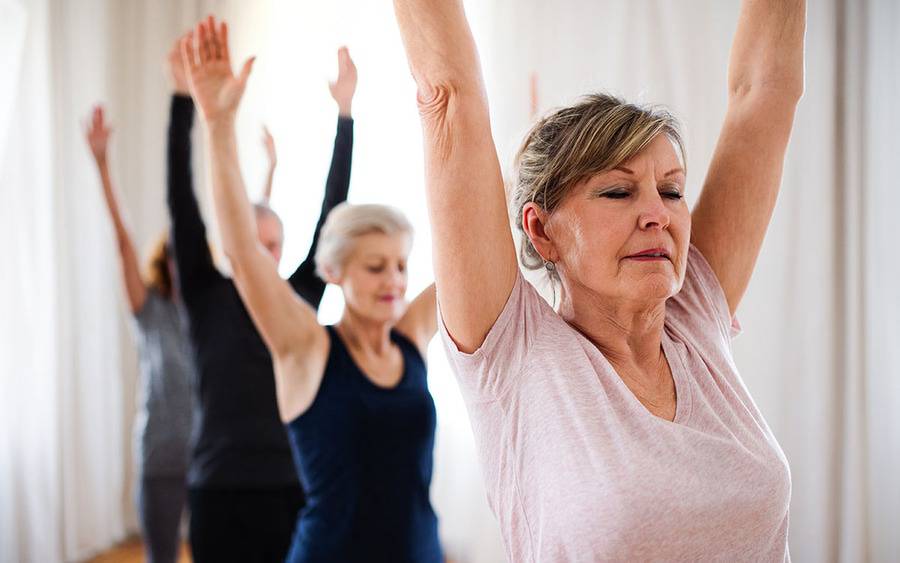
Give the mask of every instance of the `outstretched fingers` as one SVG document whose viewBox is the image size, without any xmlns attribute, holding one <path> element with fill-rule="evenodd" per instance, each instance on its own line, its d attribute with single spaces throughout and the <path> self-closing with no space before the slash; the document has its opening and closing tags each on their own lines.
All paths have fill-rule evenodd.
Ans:
<svg viewBox="0 0 900 563">
<path fill-rule="evenodd" d="M 182 59 L 185 67 L 188 72 L 189 76 L 196 72 L 199 64 L 194 42 L 194 32 L 188 32 L 182 38 L 180 43 Z"/>
<path fill-rule="evenodd" d="M 255 61 L 255 55 L 246 60 L 243 66 L 240 74 L 238 78 L 242 88 L 246 86 L 247 81 L 252 70 L 253 64 Z"/>
<path fill-rule="evenodd" d="M 230 51 L 228 41 L 228 25 L 224 21 L 219 24 L 219 31 L 218 35 L 221 52 L 221 59 L 229 63 L 230 68 Z"/>
<path fill-rule="evenodd" d="M 103 110 L 102 106 L 98 105 L 94 107 L 92 118 L 92 122 L 91 127 L 93 131 L 97 131 L 101 129 L 103 125 Z"/>
<path fill-rule="evenodd" d="M 199 64 L 203 65 L 209 62 L 212 58 L 212 51 L 210 34 L 210 30 L 206 21 L 200 21 L 197 26 L 198 49 L 199 59 Z"/>
<path fill-rule="evenodd" d="M 339 74 L 347 76 L 356 71 L 355 65 L 349 53 L 349 50 L 345 45 L 338 50 L 339 68 Z"/>
<path fill-rule="evenodd" d="M 222 49 L 219 35 L 219 31 L 214 15 L 209 15 L 206 21 L 206 25 L 210 49 L 210 60 L 217 61 L 222 59 Z"/>
</svg>

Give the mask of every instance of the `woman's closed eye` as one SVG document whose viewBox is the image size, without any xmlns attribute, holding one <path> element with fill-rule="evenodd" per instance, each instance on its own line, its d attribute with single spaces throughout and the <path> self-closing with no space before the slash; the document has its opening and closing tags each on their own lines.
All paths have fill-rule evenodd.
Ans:
<svg viewBox="0 0 900 563">
<path fill-rule="evenodd" d="M 684 197 L 679 188 L 666 188 L 661 190 L 660 189 L 660 194 L 667 198 L 676 200 L 680 200 Z"/>
<path fill-rule="evenodd" d="M 615 188 L 610 188 L 594 191 L 594 197 L 599 197 L 611 199 L 625 199 L 631 195 L 631 190 L 623 187 L 619 187 Z"/>
<path fill-rule="evenodd" d="M 625 187 L 620 187 L 616 188 L 610 188 L 594 191 L 593 197 L 612 199 L 625 199 L 633 196 L 633 190 Z M 659 189 L 659 194 L 663 197 L 672 200 L 681 200 L 684 196 L 678 186 L 667 186 Z"/>
</svg>

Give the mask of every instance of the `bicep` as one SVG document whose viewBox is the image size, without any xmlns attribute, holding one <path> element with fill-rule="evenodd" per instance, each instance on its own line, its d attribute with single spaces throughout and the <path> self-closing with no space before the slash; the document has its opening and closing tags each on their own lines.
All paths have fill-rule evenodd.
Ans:
<svg viewBox="0 0 900 563">
<path fill-rule="evenodd" d="M 395 328 L 403 334 L 416 345 L 423 357 L 425 358 L 428 344 L 436 332 L 437 328 L 436 294 L 435 285 L 431 284 L 416 297 L 410 304 L 406 312 Z"/>
<path fill-rule="evenodd" d="M 118 246 L 120 265 L 124 285 L 129 304 L 130 311 L 135 314 L 142 309 L 146 299 L 147 290 L 141 275 L 137 254 L 130 236 L 124 229 L 119 234 Z"/>
<path fill-rule="evenodd" d="M 513 287 L 518 266 L 508 216 L 501 172 L 491 132 L 487 102 L 480 87 L 462 88 L 441 86 L 430 89 L 420 101 L 426 149 L 426 174 L 427 196 L 433 234 L 435 277 L 446 327 L 462 351 L 473 351 L 479 347 L 504 306 Z M 478 299 L 473 299 L 472 288 L 478 288 Z"/>
<path fill-rule="evenodd" d="M 147 298 L 147 289 L 139 273 L 135 271 L 135 273 L 125 273 L 125 285 L 129 303 L 129 308 L 134 315 L 143 308 Z"/>
<path fill-rule="evenodd" d="M 477 50 L 461 0 L 394 0 L 395 12 L 412 74 L 418 89 L 418 101 L 424 137 L 427 196 L 433 237 L 435 276 L 445 323 L 454 340 L 465 350 L 477 350 L 500 313 L 513 287 L 517 266 L 516 254 L 510 229 L 500 168 L 492 136 L 487 100 L 484 90 Z M 473 300 L 472 289 L 478 287 L 478 298 Z"/>
<path fill-rule="evenodd" d="M 707 259 L 725 293 L 732 316 L 736 310 L 749 282 L 774 209 L 782 178 L 784 159 L 794 115 L 795 102 L 762 98 L 758 100 L 746 100 L 730 105 L 702 191 L 692 214 L 692 242 Z"/>
</svg>

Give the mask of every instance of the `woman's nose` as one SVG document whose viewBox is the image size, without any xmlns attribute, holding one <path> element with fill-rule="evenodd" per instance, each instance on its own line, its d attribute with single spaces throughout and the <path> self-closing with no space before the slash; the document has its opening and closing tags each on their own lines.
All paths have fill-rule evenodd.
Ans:
<svg viewBox="0 0 900 563">
<path fill-rule="evenodd" d="M 639 204 L 640 210 L 638 220 L 640 230 L 646 230 L 655 228 L 664 229 L 668 228 L 670 221 L 670 213 L 663 200 L 663 196 L 654 189 L 653 194 L 646 197 L 642 197 Z"/>
</svg>

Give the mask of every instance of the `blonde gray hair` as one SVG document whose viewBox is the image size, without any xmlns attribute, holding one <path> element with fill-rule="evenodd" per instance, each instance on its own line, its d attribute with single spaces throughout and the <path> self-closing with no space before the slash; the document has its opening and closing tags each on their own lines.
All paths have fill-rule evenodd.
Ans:
<svg viewBox="0 0 900 563">
<path fill-rule="evenodd" d="M 672 114 L 662 108 L 638 106 L 607 94 L 590 94 L 574 105 L 557 110 L 538 121 L 527 135 L 516 157 L 516 178 L 512 199 L 516 227 L 523 233 L 520 254 L 522 265 L 529 269 L 540 269 L 545 263 L 523 230 L 523 208 L 529 202 L 534 202 L 548 213 L 552 213 L 576 184 L 600 172 L 614 168 L 638 154 L 660 133 L 666 134 L 679 151 L 681 160 L 685 161 L 685 150 L 679 124 Z M 555 270 L 548 270 L 552 279 L 558 275 Z"/>
<path fill-rule="evenodd" d="M 314 258 L 317 273 L 322 279 L 326 279 L 326 271 L 340 272 L 354 247 L 355 239 L 366 234 L 379 233 L 388 235 L 401 234 L 408 236 L 411 242 L 413 235 L 413 227 L 403 213 L 393 207 L 377 204 L 352 204 L 344 202 L 338 205 L 330 212 L 320 232 L 320 236 Z"/>
</svg>

